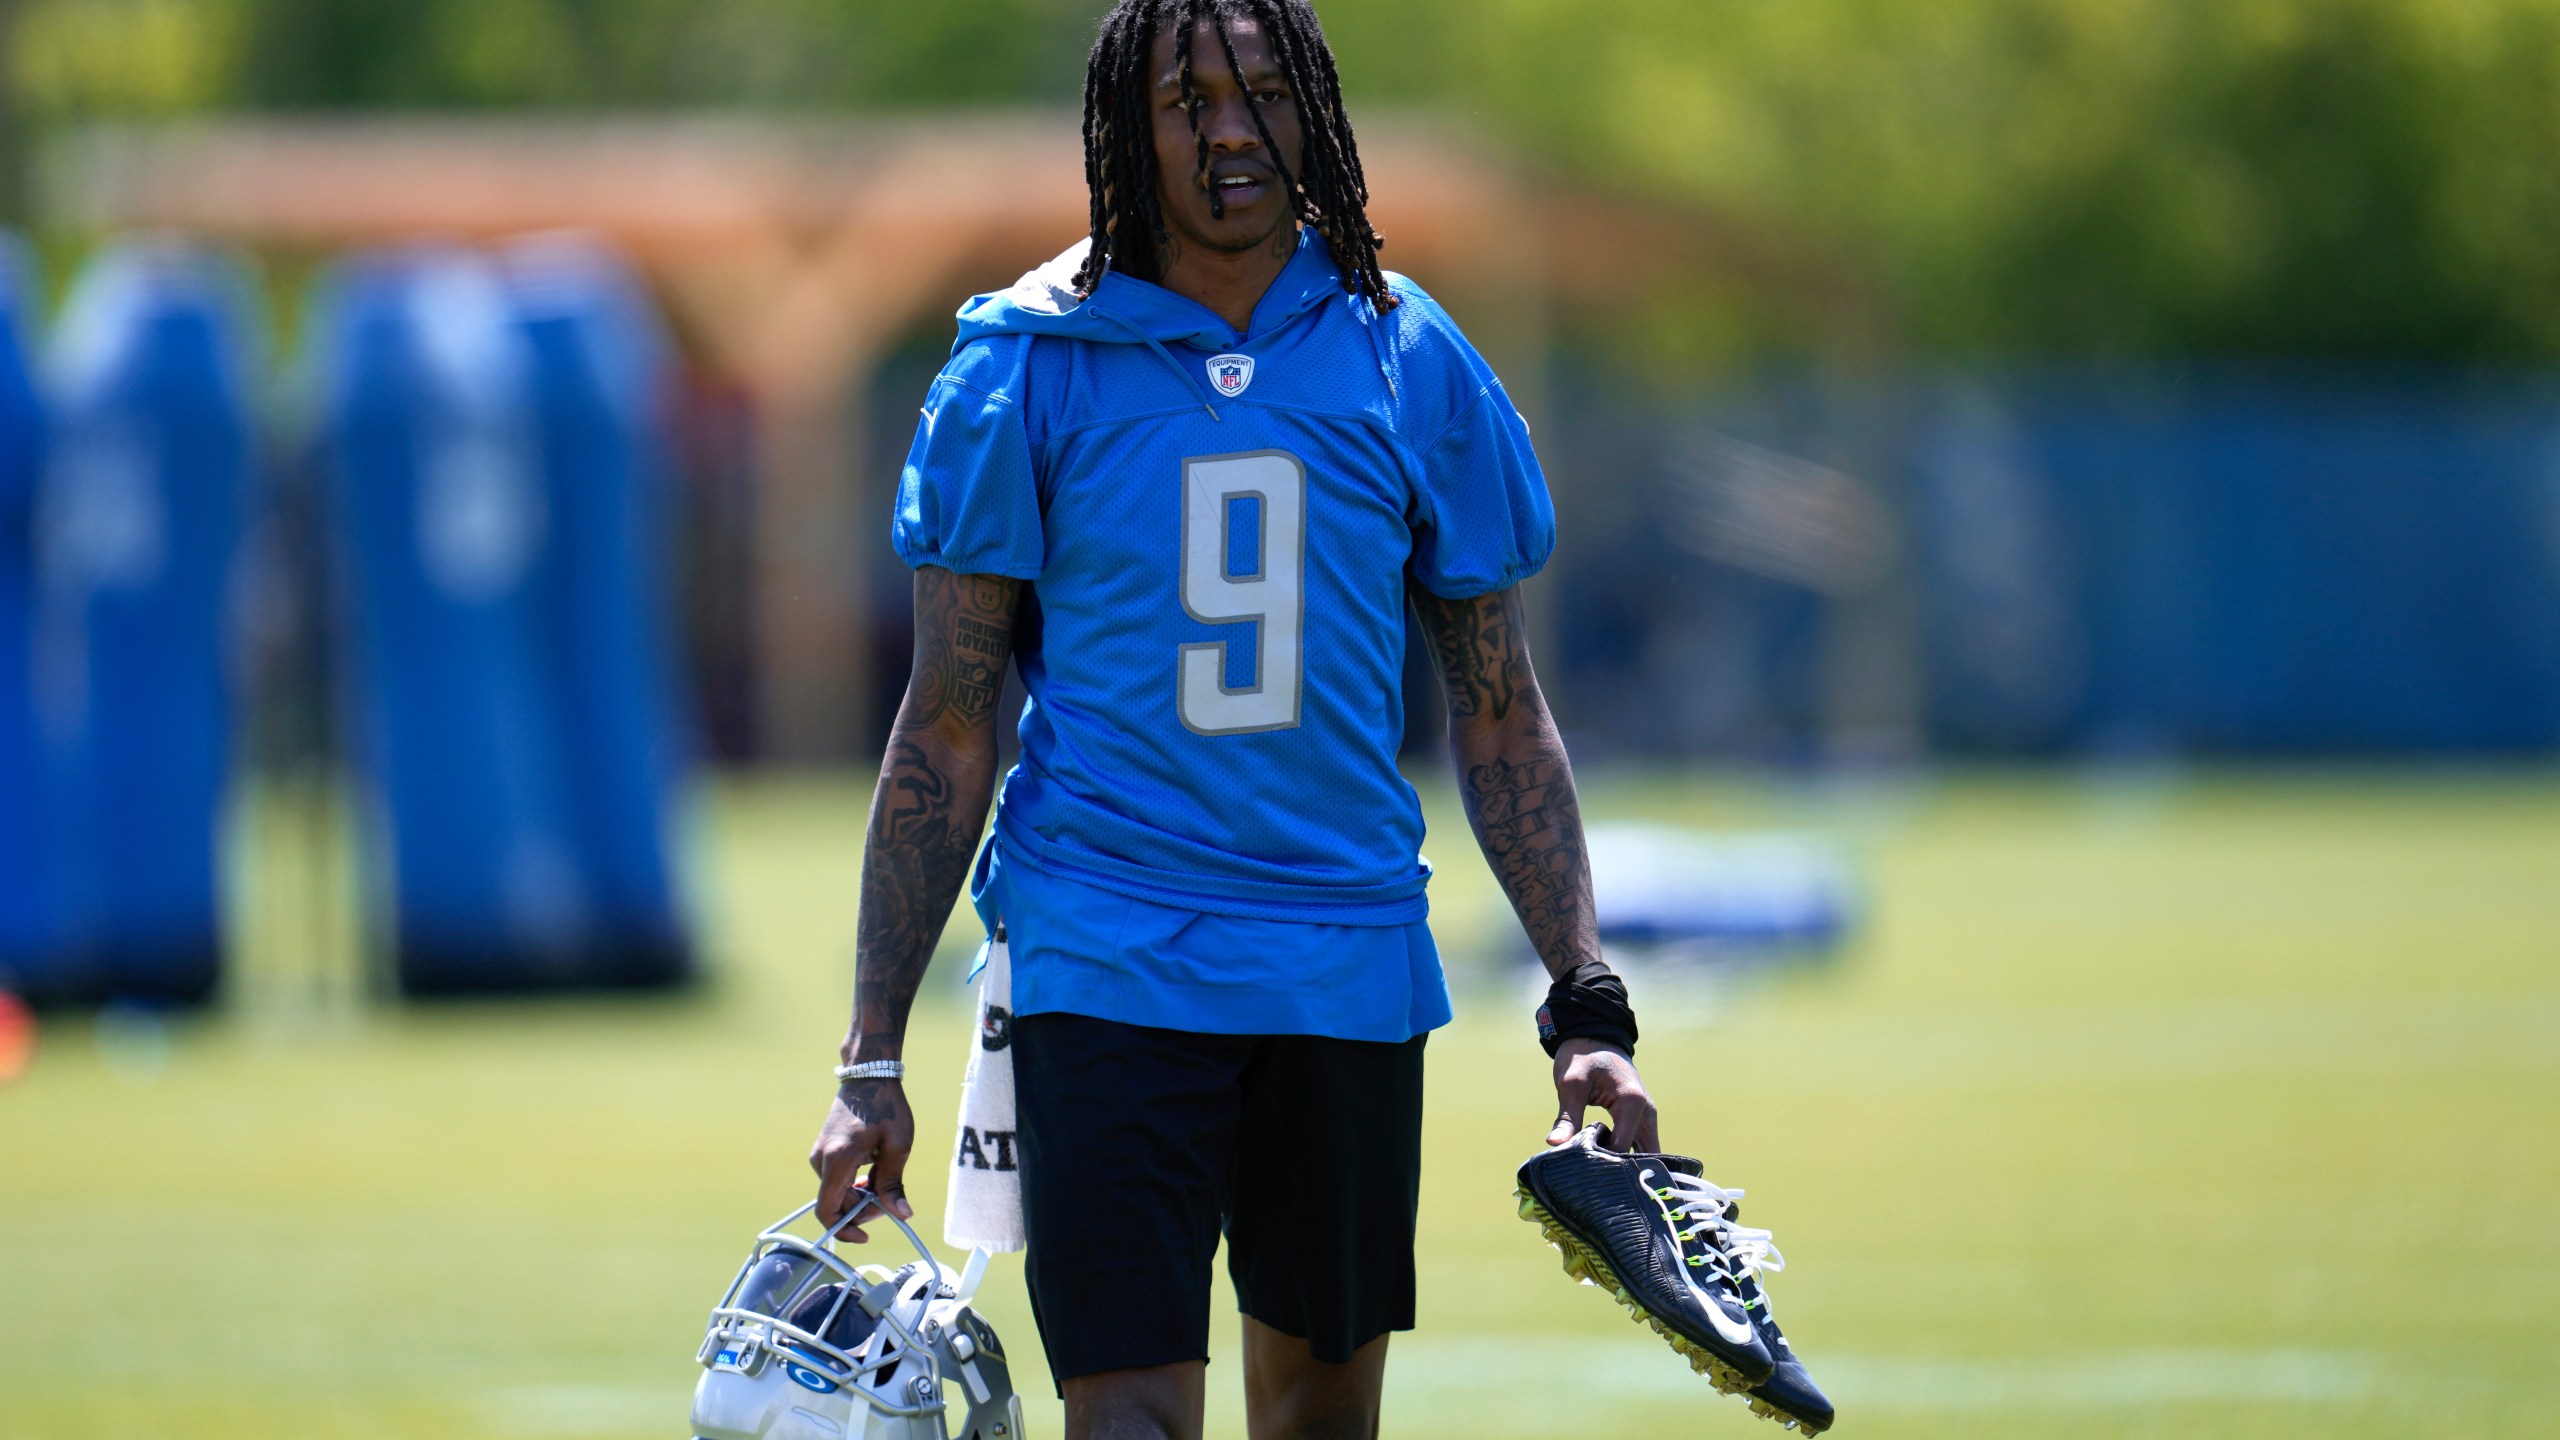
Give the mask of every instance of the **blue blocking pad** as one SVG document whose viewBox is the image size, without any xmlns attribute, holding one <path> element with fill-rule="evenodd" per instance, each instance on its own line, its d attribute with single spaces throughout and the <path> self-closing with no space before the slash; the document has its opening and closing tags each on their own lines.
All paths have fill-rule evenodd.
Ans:
<svg viewBox="0 0 2560 1440">
<path fill-rule="evenodd" d="M 0 990 L 25 990 L 50 949 L 52 932 L 42 867 L 45 850 L 39 808 L 39 748 L 33 684 L 33 610 L 36 580 L 35 523 L 43 419 L 34 389 L 27 346 L 32 314 L 23 256 L 13 241 L 0 235 Z"/>
<path fill-rule="evenodd" d="M 335 276 L 320 307 L 322 388 L 349 603 L 352 738 L 376 844 L 367 853 L 378 932 L 387 931 L 399 987 L 411 993 L 469 992 L 569 983 L 578 978 L 589 929 L 589 902 L 571 831 L 562 732 L 540 642 L 539 581 L 549 523 L 528 389 L 532 363 L 497 274 L 482 260 L 459 253 L 417 252 L 359 262 Z"/>
<path fill-rule="evenodd" d="M 667 347 L 637 279 L 610 254 L 575 242 L 545 241 L 522 246 L 507 257 L 511 290 L 527 343 L 542 472 L 552 517 L 543 617 L 567 744 L 571 821 L 588 875 L 600 962 L 631 984 L 678 980 L 690 970 L 690 941 L 670 866 L 671 826 L 690 745 L 677 720 L 672 598 L 664 586 L 670 529 L 663 402 L 671 382 Z"/>
<path fill-rule="evenodd" d="M 46 728 L 46 823 L 60 927 L 53 963 L 38 968 L 40 1000 L 199 1003 L 214 992 L 220 970 L 219 829 L 231 755 L 233 702 L 226 665 L 226 624 L 254 449 L 247 370 L 257 346 L 248 278 L 234 263 L 163 243 L 136 243 L 105 251 L 79 276 L 57 326 L 50 356 L 53 425 L 40 509 L 37 641 L 38 709 Z"/>
<path fill-rule="evenodd" d="M 409 251 L 356 262 L 334 276 L 319 313 L 323 405 L 351 605 L 350 714 L 379 846 L 368 858 L 399 988 L 416 996 L 669 983 L 689 972 L 687 949 L 673 917 L 663 838 L 670 755 L 662 699 L 640 721 L 603 719 L 618 684 L 631 694 L 662 686 L 645 643 L 616 628 L 646 626 L 605 612 L 642 605 L 631 593 L 650 517 L 622 492 L 648 442 L 616 418 L 633 382 L 616 379 L 615 344 L 566 319 L 528 320 L 523 289 L 487 258 L 458 251 Z"/>
</svg>

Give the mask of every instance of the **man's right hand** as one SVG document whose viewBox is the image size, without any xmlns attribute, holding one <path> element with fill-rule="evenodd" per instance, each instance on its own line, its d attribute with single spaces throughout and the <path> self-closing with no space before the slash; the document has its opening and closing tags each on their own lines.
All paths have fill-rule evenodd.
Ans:
<svg viewBox="0 0 2560 1440">
<path fill-rule="evenodd" d="M 901 1220 L 911 1220 L 913 1212 L 903 1190 L 903 1171 L 914 1141 L 914 1121 L 900 1081 L 891 1078 L 845 1081 L 838 1091 L 809 1159 L 818 1178 L 817 1219 L 828 1228 L 865 1202 L 865 1190 L 875 1195 Z M 859 1222 L 843 1230 L 840 1237 L 858 1244 L 868 1240 Z M 861 1172 L 868 1165 L 867 1185 Z"/>
</svg>

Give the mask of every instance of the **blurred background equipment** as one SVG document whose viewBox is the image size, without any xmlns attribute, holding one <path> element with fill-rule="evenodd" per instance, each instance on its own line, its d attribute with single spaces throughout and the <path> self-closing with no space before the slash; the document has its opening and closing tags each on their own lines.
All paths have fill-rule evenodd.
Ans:
<svg viewBox="0 0 2560 1440">
<path fill-rule="evenodd" d="M 32 290 L 23 253 L 12 238 L 0 234 L 0 994 L 21 988 L 50 947 L 50 927 L 40 865 L 46 846 L 39 806 L 41 763 L 33 699 L 32 637 L 34 624 L 36 495 L 41 467 L 41 417 L 27 350 Z"/>
<path fill-rule="evenodd" d="M 2258 369 L 2010 376 L 1930 396 L 1912 443 L 1912 493 L 1932 550 L 1923 605 L 1930 734 L 1944 750 L 2247 755 L 2528 755 L 2560 747 L 2560 385 L 2545 377 L 2340 376 Z M 2023 543 L 2046 555 L 2025 574 L 2008 555 Z M 2019 625 L 2050 627 L 2042 640 L 2020 638 Z M 2051 647 L 2048 664 L 2020 652 Z"/>
<path fill-rule="evenodd" d="M 1702 968 L 1737 967 L 1827 956 L 1849 937 L 1859 909 L 1859 888 L 1847 858 L 1819 839 L 1782 833 L 1719 837 L 1668 826 L 1622 823 L 1595 823 L 1586 830 L 1602 945 L 1645 950 L 1655 962 L 1688 963 Z"/>
<path fill-rule="evenodd" d="M 690 930 L 670 851 L 690 759 L 690 730 L 679 714 L 678 664 L 667 628 L 674 601 L 666 580 L 674 554 L 665 407 L 673 386 L 666 344 L 646 292 L 613 252 L 577 238 L 557 237 L 524 243 L 505 256 L 511 295 L 529 343 L 554 574 L 547 630 L 562 701 L 571 807 L 592 911 L 591 978 L 619 984 L 661 984 L 687 977 L 692 965 Z"/>
<path fill-rule="evenodd" d="M 200 1003 L 214 992 L 222 966 L 222 920 L 215 847 L 229 778 L 235 696 L 225 662 L 239 538 L 253 476 L 252 368 L 260 354 L 245 276 L 234 262 L 171 242 L 143 240 L 104 249 L 83 268 L 57 323 L 49 359 L 50 447 L 38 504 L 38 585 L 33 663 L 36 717 L 46 757 L 41 799 L 55 926 L 50 959 L 31 967 L 26 994 L 40 1002 Z"/>
<path fill-rule="evenodd" d="M 2537 755 L 2560 745 L 2560 528 L 2560 383 L 2545 375 L 2391 373 L 2267 363 L 1933 367 L 1900 377 L 1730 379 L 1674 404 L 1564 403 L 1556 465 L 1570 546 L 1556 560 L 1560 639 L 1546 661 L 1568 680 L 1560 719 L 1614 753 L 1832 761 L 1929 755 L 2146 757 Z"/>
<path fill-rule="evenodd" d="M 39 1024 L 32 1010 L 14 994 L 0 989 L 0 1084 L 15 1080 L 25 1073 L 32 1063 L 38 1040 Z"/>
<path fill-rule="evenodd" d="M 1848 848 L 1818 831 L 1708 831 L 1693 825 L 1594 817 L 1586 831 L 1599 933 L 1605 957 L 1625 979 L 1648 1038 L 1676 1044 L 1725 1012 L 1745 982 L 1777 972 L 1827 966 L 1855 942 L 1864 904 L 1864 886 Z M 1516 941 L 1522 996 L 1534 1007 L 1546 994 L 1548 975 L 1523 942 Z"/>
<path fill-rule="evenodd" d="M 657 408 L 664 380 L 652 331 L 608 257 L 561 244 L 515 254 L 514 274 L 477 252 L 426 248 L 376 255 L 341 270 L 318 309 L 324 448 L 352 598 L 354 750 L 365 784 L 375 909 L 401 990 L 414 995 L 676 982 L 691 970 L 666 858 L 678 736 L 655 647 L 663 643 Z"/>
</svg>

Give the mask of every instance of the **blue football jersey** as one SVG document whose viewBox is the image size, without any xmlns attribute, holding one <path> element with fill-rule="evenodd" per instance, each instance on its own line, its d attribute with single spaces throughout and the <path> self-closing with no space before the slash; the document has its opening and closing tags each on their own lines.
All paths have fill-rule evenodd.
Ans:
<svg viewBox="0 0 2560 1440">
<path fill-rule="evenodd" d="M 1327 246 L 1307 235 L 1241 334 L 1199 303 L 1115 272 L 1082 302 L 1067 287 L 1081 249 L 964 308 L 954 356 L 933 385 L 901 482 L 892 538 L 906 562 L 1031 581 L 1015 654 L 1031 698 L 1021 722 L 1022 756 L 998 800 L 994 862 L 1057 903 L 1109 910 L 1124 927 L 1133 908 L 1297 928 L 1251 932 L 1269 937 L 1418 926 L 1425 912 L 1420 805 L 1397 769 L 1407 577 L 1452 599 L 1500 590 L 1537 571 L 1553 548 L 1553 513 L 1524 423 L 1490 370 L 1434 301 L 1402 277 L 1390 277 L 1401 304 L 1385 314 L 1346 292 Z M 1204 925 L 1198 943 L 1107 941 L 1088 923 L 1059 963 L 1109 967 L 1119 999 L 1056 1005 L 1112 1018 L 1219 1030 L 1306 967 L 1284 957 L 1235 957 L 1239 933 Z M 1035 917 L 1011 914 L 1018 1007 L 1043 984 Z M 1381 966 L 1414 963 L 1410 936 L 1353 935 Z M 1409 1023 L 1397 1013 L 1336 1027 L 1370 1031 Z M 1358 976 L 1328 973 L 1335 992 Z"/>
</svg>

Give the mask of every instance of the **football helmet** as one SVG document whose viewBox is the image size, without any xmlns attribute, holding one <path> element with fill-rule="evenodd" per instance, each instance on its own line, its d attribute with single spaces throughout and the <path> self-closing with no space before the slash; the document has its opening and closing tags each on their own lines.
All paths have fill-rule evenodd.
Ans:
<svg viewBox="0 0 2560 1440">
<path fill-rule="evenodd" d="M 1005 1352 L 993 1329 L 969 1305 L 986 1268 L 988 1251 L 974 1251 L 962 1276 L 952 1279 L 907 1223 L 881 1209 L 921 1258 L 898 1267 L 856 1266 L 837 1253 L 837 1233 L 878 1203 L 872 1200 L 811 1240 L 789 1229 L 816 1207 L 807 1204 L 758 1234 L 747 1260 L 712 1312 L 696 1361 L 704 1367 L 691 1407 L 692 1434 L 699 1440 L 1023 1440 L 1023 1410 L 1010 1382 Z M 961 1416 L 956 1432 L 949 1423 L 955 1408 Z"/>
</svg>

